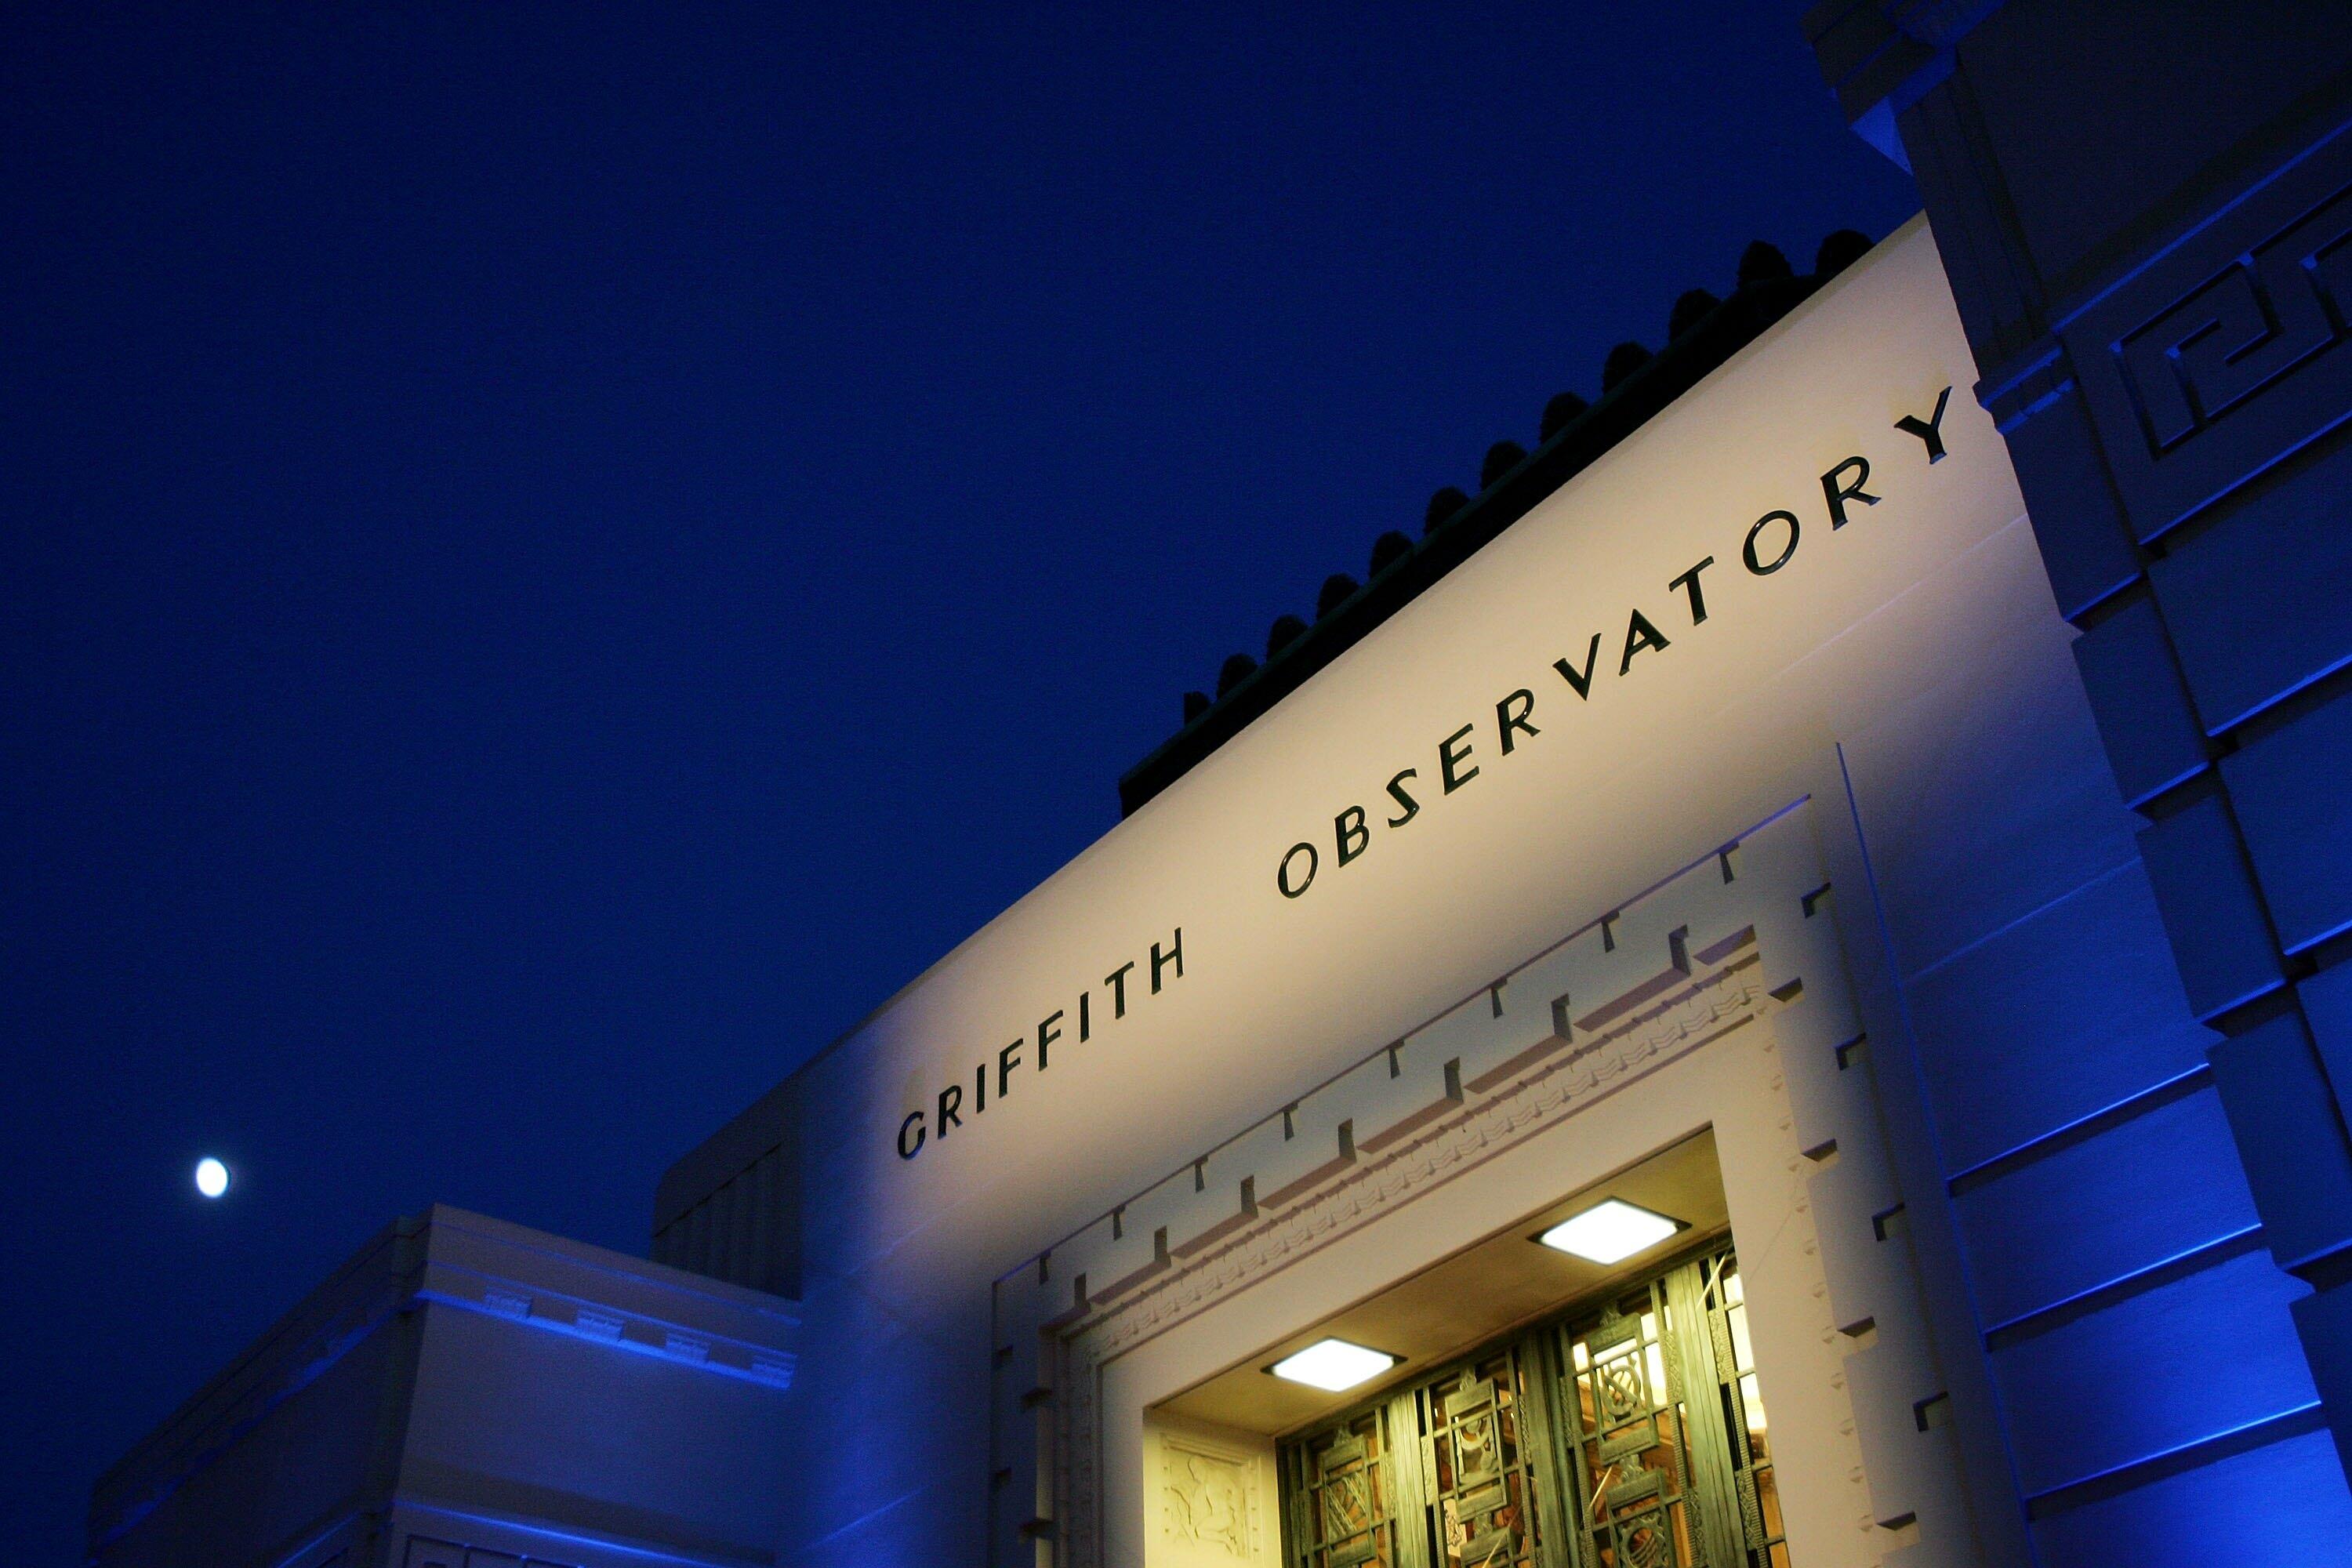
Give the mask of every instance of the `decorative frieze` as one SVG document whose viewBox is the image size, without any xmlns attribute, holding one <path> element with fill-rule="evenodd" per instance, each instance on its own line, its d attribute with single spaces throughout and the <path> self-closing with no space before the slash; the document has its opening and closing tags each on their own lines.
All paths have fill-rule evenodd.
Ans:
<svg viewBox="0 0 2352 1568">
<path fill-rule="evenodd" d="M 1945 1439 L 1911 1421 L 1915 1408 L 1937 1397 L 1906 1241 L 1877 1221 L 1900 1207 L 1885 1158 L 1860 1034 L 1807 810 L 1799 808 L 1597 921 L 1003 1279 L 995 1287 L 995 1560 L 1079 1568 L 1102 1562 L 1100 1379 L 1104 1363 L 1687 1055 L 1748 1029 L 1768 1030 L 1760 1047 L 1781 1050 L 1773 1087 L 1789 1093 L 1790 1159 L 1809 1181 L 1813 1224 L 1834 1232 L 1822 1330 L 1861 1357 L 1858 1422 L 1885 1437 L 1888 1457 L 1863 1484 L 1857 1451 L 1856 1514 L 1865 1531 L 1948 1510 L 1950 1459 Z M 1206 1189 L 1215 1184 L 1273 1195 L 1239 1213 Z M 1276 1163 L 1302 1137 L 1324 1133 L 1330 1145 Z"/>
</svg>

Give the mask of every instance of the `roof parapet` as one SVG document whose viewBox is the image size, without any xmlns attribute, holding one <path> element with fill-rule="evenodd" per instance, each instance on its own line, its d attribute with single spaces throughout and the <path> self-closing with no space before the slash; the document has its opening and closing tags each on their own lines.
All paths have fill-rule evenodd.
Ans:
<svg viewBox="0 0 2352 1568">
<path fill-rule="evenodd" d="M 1591 404 L 1574 391 L 1555 395 L 1543 410 L 1538 447 L 1531 453 L 1507 438 L 1486 451 L 1475 497 L 1450 485 L 1432 495 L 1418 542 L 1395 530 L 1382 533 L 1372 546 L 1370 578 L 1360 585 L 1341 573 L 1326 579 L 1311 624 L 1293 613 L 1278 616 L 1270 629 L 1264 663 L 1239 652 L 1223 661 L 1213 697 L 1198 690 L 1184 693 L 1182 727 L 1118 779 L 1122 816 L 1130 815 L 1571 479 L 1658 414 L 1870 249 L 1870 239 L 1846 228 L 1822 240 L 1811 274 L 1798 277 L 1780 250 L 1760 239 L 1748 245 L 1739 260 L 1735 291 L 1726 300 L 1696 288 L 1679 296 L 1669 316 L 1667 344 L 1655 353 L 1633 341 L 1615 345 L 1603 363 L 1601 397 Z"/>
</svg>

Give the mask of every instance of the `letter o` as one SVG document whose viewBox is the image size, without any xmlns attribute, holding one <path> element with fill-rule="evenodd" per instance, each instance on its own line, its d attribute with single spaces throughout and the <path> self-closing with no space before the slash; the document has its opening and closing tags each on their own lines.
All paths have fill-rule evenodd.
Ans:
<svg viewBox="0 0 2352 1568">
<path fill-rule="evenodd" d="M 1792 556 L 1798 545 L 1801 530 L 1800 521 L 1794 514 L 1785 510 L 1775 510 L 1764 514 L 1748 530 L 1742 550 L 1744 564 L 1751 574 L 1759 575 L 1769 574 L 1780 569 Z M 1789 539 L 1779 555 L 1768 563 L 1761 563 L 1757 552 L 1757 541 L 1761 530 L 1776 519 L 1786 522 Z"/>
<path fill-rule="evenodd" d="M 897 1148 L 901 1160 L 912 1160 L 923 1146 L 927 1138 L 927 1128 L 924 1123 L 924 1112 L 919 1110 L 909 1113 L 902 1121 L 898 1136 Z M 909 1126 L 915 1130 L 914 1142 L 909 1146 L 907 1136 Z"/>
<path fill-rule="evenodd" d="M 1312 843 L 1302 841 L 1286 852 L 1277 868 L 1277 887 L 1286 898 L 1296 899 L 1307 891 L 1315 878 L 1319 863 L 1319 855 Z M 1291 885 L 1290 871 L 1293 863 L 1303 852 L 1306 858 L 1305 876 L 1295 888 Z"/>
</svg>

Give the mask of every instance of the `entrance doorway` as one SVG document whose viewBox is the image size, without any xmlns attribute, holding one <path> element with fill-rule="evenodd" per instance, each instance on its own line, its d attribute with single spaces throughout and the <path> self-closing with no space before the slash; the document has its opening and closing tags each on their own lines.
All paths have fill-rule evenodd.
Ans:
<svg viewBox="0 0 2352 1568">
<path fill-rule="evenodd" d="M 1763 1398 L 1757 1382 L 1738 1257 L 1721 1237 L 1663 1268 L 1504 1338 L 1281 1443 L 1278 1453 L 1285 1563 L 1297 1568 L 1789 1568 Z"/>
</svg>

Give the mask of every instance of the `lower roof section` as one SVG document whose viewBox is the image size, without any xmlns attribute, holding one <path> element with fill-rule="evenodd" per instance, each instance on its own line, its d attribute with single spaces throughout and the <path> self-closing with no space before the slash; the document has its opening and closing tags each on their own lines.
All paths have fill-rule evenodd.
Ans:
<svg viewBox="0 0 2352 1568">
<path fill-rule="evenodd" d="M 751 1470 L 774 1447 L 795 1369 L 799 1316 L 790 1301 L 457 1209 L 441 1205 L 388 1226 L 116 1465 L 93 1489 L 89 1560 L 107 1568 L 176 1564 L 403 1562 L 391 1539 L 394 1510 L 472 1521 L 474 1536 L 539 1542 L 524 1556 L 573 1566 L 647 1559 L 715 1566 L 766 1562 L 776 1530 L 775 1500 Z"/>
</svg>

